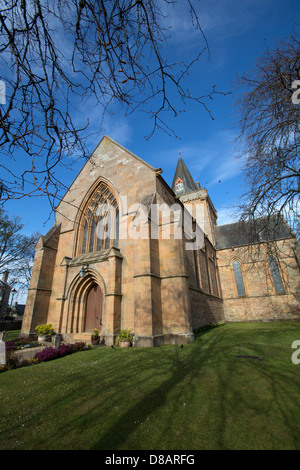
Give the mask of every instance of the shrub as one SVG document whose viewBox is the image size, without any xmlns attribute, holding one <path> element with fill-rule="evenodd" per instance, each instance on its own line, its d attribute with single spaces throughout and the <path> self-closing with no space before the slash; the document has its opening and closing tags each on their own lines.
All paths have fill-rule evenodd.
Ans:
<svg viewBox="0 0 300 470">
<path fill-rule="evenodd" d="M 54 359 L 59 356 L 58 355 L 57 350 L 51 347 L 48 347 L 37 353 L 35 353 L 37 354 L 33 357 L 39 360 L 39 362 L 42 362 Z"/>
<path fill-rule="evenodd" d="M 30 344 L 34 342 L 36 342 L 36 337 L 34 338 L 27 336 L 21 336 L 15 339 L 14 340 L 15 345 L 20 346 Z"/>
<path fill-rule="evenodd" d="M 35 327 L 35 331 L 36 330 L 38 335 L 45 336 L 50 336 L 54 334 L 54 330 L 51 324 L 40 324 Z"/>
<path fill-rule="evenodd" d="M 116 338 L 115 344 L 118 346 L 120 342 L 124 341 L 128 341 L 128 339 L 131 343 L 133 340 L 133 333 L 128 329 L 122 329 Z"/>
<path fill-rule="evenodd" d="M 69 345 L 71 346 L 72 353 L 75 352 L 83 351 L 89 349 L 91 349 L 91 346 L 85 346 L 87 345 L 83 342 L 78 342 L 74 344 Z"/>
<path fill-rule="evenodd" d="M 15 344 L 15 340 L 11 340 L 13 341 L 9 341 L 5 343 L 6 351 L 12 351 L 17 349 L 17 345 Z"/>
<path fill-rule="evenodd" d="M 1 365 L 0 368 L 0 373 L 3 372 L 7 371 L 8 369 L 7 365 Z"/>
<path fill-rule="evenodd" d="M 200 333 L 222 326 L 226 325 L 225 324 L 225 322 L 221 322 L 217 323 L 213 323 L 204 325 L 203 326 L 198 328 L 194 330 L 194 333 Z"/>
<path fill-rule="evenodd" d="M 16 351 L 17 347 L 14 343 L 14 341 L 11 341 L 6 343 L 6 364 L 1 366 L 0 368 L 0 372 L 3 372 L 7 370 L 11 370 L 20 367 L 20 364 L 23 364 L 19 362 L 19 357 L 16 353 L 15 355 L 15 349 Z"/>
<path fill-rule="evenodd" d="M 59 357 L 63 357 L 64 356 L 72 353 L 72 345 L 70 344 L 61 344 L 57 350 L 55 350 L 59 353 Z"/>
<path fill-rule="evenodd" d="M 87 347 L 84 342 L 77 342 L 79 343 L 71 344 L 61 344 L 57 349 L 50 347 L 46 348 L 39 352 L 34 356 L 34 358 L 41 362 L 47 361 L 59 358 L 76 352 L 86 350 L 91 348 Z"/>
<path fill-rule="evenodd" d="M 37 353 L 37 354 L 33 357 L 39 360 L 41 362 L 52 360 L 66 355 L 71 354 L 72 350 L 71 345 L 63 344 L 56 349 L 52 347 L 48 347 Z"/>
<path fill-rule="evenodd" d="M 21 367 L 28 366 L 42 362 L 53 360 L 76 352 L 91 349 L 91 345 L 86 346 L 85 342 L 78 342 L 74 344 L 62 344 L 56 349 L 52 347 L 48 347 L 37 353 L 35 355 L 33 359 L 29 359 L 19 362 L 19 357 L 14 352 L 17 347 L 14 343 L 14 341 L 6 343 L 7 348 L 6 351 L 6 364 L 1 366 L 0 367 L 0 373 L 3 372 Z"/>
<path fill-rule="evenodd" d="M 6 365 L 9 371 L 10 370 L 14 369 L 18 366 L 19 362 L 19 357 L 15 354 L 14 350 L 10 350 L 6 352 Z"/>
</svg>

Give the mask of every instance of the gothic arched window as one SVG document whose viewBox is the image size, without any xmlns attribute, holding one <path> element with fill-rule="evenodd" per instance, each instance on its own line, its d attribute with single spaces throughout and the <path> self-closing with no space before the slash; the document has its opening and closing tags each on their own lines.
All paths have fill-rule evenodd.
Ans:
<svg viewBox="0 0 300 470">
<path fill-rule="evenodd" d="M 234 261 L 233 264 L 233 268 L 234 272 L 235 280 L 238 296 L 242 296 L 246 295 L 244 284 L 241 267 L 239 262 L 238 261 Z"/>
<path fill-rule="evenodd" d="M 81 230 L 79 234 L 79 253 L 86 253 L 110 248 L 113 246 L 118 246 L 119 240 L 119 213 L 118 204 L 116 198 L 110 189 L 105 183 L 101 182 L 90 199 L 85 209 L 80 221 Z"/>
<path fill-rule="evenodd" d="M 282 293 L 284 292 L 284 288 L 281 276 L 276 258 L 273 256 L 269 256 L 268 260 L 271 273 L 273 280 L 274 286 L 277 294 L 278 293 Z"/>
</svg>

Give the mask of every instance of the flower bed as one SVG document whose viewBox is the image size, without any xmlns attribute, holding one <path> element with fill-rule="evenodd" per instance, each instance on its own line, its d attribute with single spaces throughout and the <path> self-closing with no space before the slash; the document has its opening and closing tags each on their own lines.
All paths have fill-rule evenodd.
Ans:
<svg viewBox="0 0 300 470">
<path fill-rule="evenodd" d="M 13 341 L 10 342 L 6 343 L 7 347 L 6 352 L 6 364 L 0 367 L 0 372 L 4 372 L 10 370 L 43 362 L 53 360 L 80 351 L 91 349 L 90 345 L 86 346 L 86 343 L 80 342 L 73 344 L 67 344 L 63 343 L 57 349 L 50 347 L 44 349 L 36 354 L 33 359 L 29 359 L 20 361 L 16 353 L 17 345 L 12 345 Z"/>
<path fill-rule="evenodd" d="M 6 350 L 13 350 L 13 351 L 26 349 L 36 347 L 41 346 L 41 343 L 37 342 L 38 341 L 24 344 L 19 344 L 15 342 L 17 340 L 13 340 L 11 341 L 6 343 Z"/>
<path fill-rule="evenodd" d="M 84 342 L 78 342 L 80 343 L 70 344 L 61 344 L 57 349 L 50 347 L 46 348 L 39 352 L 35 355 L 35 358 L 39 360 L 39 362 L 43 362 L 59 358 L 73 353 L 78 351 L 82 351 L 90 348 L 86 346 Z"/>
<path fill-rule="evenodd" d="M 31 338 L 27 336 L 22 336 L 20 337 L 10 341 L 6 342 L 6 351 L 12 351 L 17 350 L 30 348 L 40 346 L 36 338 Z"/>
</svg>

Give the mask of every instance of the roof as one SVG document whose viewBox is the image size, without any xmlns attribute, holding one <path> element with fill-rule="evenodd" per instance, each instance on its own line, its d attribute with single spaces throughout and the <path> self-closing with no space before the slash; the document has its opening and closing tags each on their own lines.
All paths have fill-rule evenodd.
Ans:
<svg viewBox="0 0 300 470">
<path fill-rule="evenodd" d="M 198 190 L 199 188 L 198 184 L 194 181 L 190 173 L 181 156 L 179 156 L 179 157 L 173 180 L 172 185 L 171 187 L 175 194 L 178 195 L 182 195 Z M 176 189 L 175 185 L 178 179 L 178 178 L 183 181 L 183 189 L 179 191 Z"/>
<path fill-rule="evenodd" d="M 234 223 L 225 225 L 217 226 L 215 230 L 216 244 L 216 249 L 222 249 L 264 242 L 281 239 L 292 238 L 293 234 L 287 224 L 282 217 L 275 216 L 269 219 L 266 217 L 257 219 L 254 221 L 241 221 Z"/>
<path fill-rule="evenodd" d="M 114 145 L 118 147 L 125 152 L 135 159 L 139 162 L 146 166 L 150 169 L 156 173 L 158 169 L 154 167 L 139 157 L 129 150 L 122 146 L 122 145 L 115 141 L 110 137 L 106 135 L 104 135 L 90 156 L 82 167 L 81 169 L 73 181 L 69 188 L 61 199 L 57 206 L 56 205 L 56 210 L 57 210 L 72 186 L 75 182 L 80 174 L 89 163 L 94 156 L 96 151 L 107 141 L 111 142 Z"/>
</svg>

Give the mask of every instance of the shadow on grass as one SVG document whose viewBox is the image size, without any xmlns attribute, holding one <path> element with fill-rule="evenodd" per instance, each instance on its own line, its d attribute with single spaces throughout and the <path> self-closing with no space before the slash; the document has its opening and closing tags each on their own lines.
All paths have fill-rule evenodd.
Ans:
<svg viewBox="0 0 300 470">
<path fill-rule="evenodd" d="M 196 449 L 213 448 L 218 449 L 241 448 L 271 448 L 275 445 L 280 446 L 281 436 L 286 439 L 282 447 L 297 448 L 298 432 L 295 426 L 295 418 L 289 406 L 297 399 L 294 378 L 284 373 L 280 374 L 276 366 L 249 360 L 241 363 L 235 356 L 234 349 L 240 345 L 228 345 L 226 341 L 226 330 L 222 329 L 216 334 L 209 330 L 197 333 L 196 343 L 182 347 L 176 347 L 166 350 L 170 364 L 169 374 L 156 368 L 152 372 L 160 377 L 159 383 L 155 389 L 149 384 L 151 392 L 144 394 L 141 399 L 134 402 L 127 412 L 114 422 L 93 445 L 91 449 L 139 449 L 143 448 L 154 449 Z M 139 433 L 133 423 L 133 416 L 139 416 L 139 422 L 144 423 L 149 416 L 156 416 L 157 428 L 157 436 L 146 441 L 139 437 Z M 194 420 L 200 419 L 199 426 L 193 426 L 189 419 L 190 414 L 185 415 L 182 398 L 190 405 L 194 400 L 195 395 L 206 400 L 198 402 L 199 414 L 195 413 Z M 266 348 L 257 346 L 254 353 L 266 356 Z M 202 378 L 208 391 L 199 394 Z M 240 341 L 249 342 L 249 332 L 245 332 L 246 339 L 240 334 Z M 203 337 L 209 340 L 204 350 L 201 340 Z M 208 363 L 215 362 L 210 372 Z M 195 428 L 195 434 L 189 431 L 189 427 Z M 280 428 L 281 423 L 284 428 L 282 435 Z M 189 435 L 191 439 L 186 439 L 185 432 Z M 268 425 L 277 429 L 267 429 Z M 202 411 L 207 406 L 207 413 Z M 211 425 L 211 430 L 204 429 Z M 222 362 L 222 366 L 215 365 Z M 209 385 L 210 378 L 213 384 Z M 161 421 L 158 417 L 161 412 Z"/>
<path fill-rule="evenodd" d="M 186 369 L 186 364 L 187 358 L 182 358 L 183 349 L 176 347 L 172 352 L 168 351 L 168 356 L 170 363 L 169 371 L 165 371 L 166 375 L 157 368 L 152 371 L 159 383 L 154 389 L 149 383 L 149 393 L 144 393 L 141 399 L 134 402 L 127 412 L 118 419 L 112 425 L 93 446 L 92 449 L 115 449 L 126 448 L 125 443 L 130 441 L 130 449 L 134 449 L 147 448 L 147 442 L 140 442 L 137 430 L 138 426 L 136 423 L 145 423 L 149 417 L 154 416 L 157 423 L 157 435 L 149 437 L 148 446 L 149 449 L 160 448 L 158 449 L 172 448 L 172 440 L 166 439 L 169 430 L 174 427 L 174 417 L 180 412 L 179 409 L 184 404 L 180 402 L 183 392 L 182 390 L 183 384 L 186 389 L 185 400 L 189 402 L 189 396 L 193 395 L 194 391 L 194 385 L 193 381 L 195 374 L 199 372 L 199 364 L 189 356 L 189 369 Z M 135 448 L 130 434 L 136 435 L 137 442 Z M 159 442 L 159 438 L 165 435 L 165 442 Z M 190 370 L 197 364 L 197 372 Z M 161 409 L 162 415 L 160 420 L 158 416 Z M 170 448 L 166 441 L 166 440 L 170 442 Z M 171 394 L 173 399 L 168 400 Z M 179 420 L 178 426 L 182 425 Z M 147 385 L 144 383 L 143 388 Z"/>
<path fill-rule="evenodd" d="M 177 346 L 163 346 L 159 348 L 119 350 L 106 349 L 80 353 L 46 364 L 40 364 L 32 368 L 35 396 L 41 397 L 35 409 L 34 398 L 28 405 L 28 413 L 23 411 L 22 419 L 29 418 L 22 432 L 23 447 L 48 449 L 63 448 L 114 450 L 129 449 L 166 450 L 195 449 L 299 449 L 299 369 L 290 362 L 290 345 L 294 336 L 294 329 L 285 324 L 279 327 L 265 325 L 261 326 L 228 325 L 224 327 L 197 333 L 195 342 L 181 348 Z M 16 434 L 16 430 L 8 420 L 4 430 L 7 439 Z M 249 354 L 264 357 L 263 362 L 235 357 L 239 354 Z M 26 371 L 15 371 L 24 381 Z M 34 388 L 31 380 L 30 394 Z M 32 411 L 36 414 L 33 420 Z"/>
</svg>

